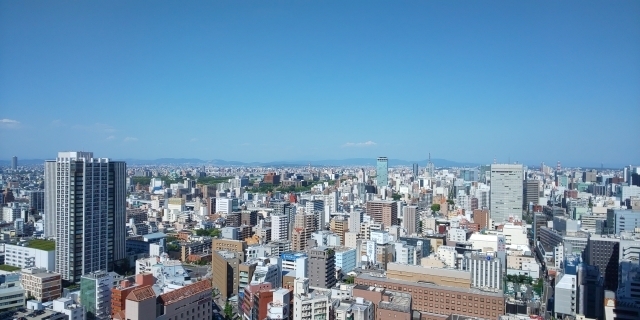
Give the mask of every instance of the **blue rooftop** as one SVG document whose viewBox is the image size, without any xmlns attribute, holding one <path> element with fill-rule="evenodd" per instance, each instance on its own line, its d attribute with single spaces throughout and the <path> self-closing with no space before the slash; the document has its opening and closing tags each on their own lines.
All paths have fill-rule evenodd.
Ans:
<svg viewBox="0 0 640 320">
<path fill-rule="evenodd" d="M 158 233 L 153 233 L 141 236 L 146 240 L 152 240 L 166 238 L 167 236 L 166 234 L 161 232 L 156 232 Z"/>
</svg>

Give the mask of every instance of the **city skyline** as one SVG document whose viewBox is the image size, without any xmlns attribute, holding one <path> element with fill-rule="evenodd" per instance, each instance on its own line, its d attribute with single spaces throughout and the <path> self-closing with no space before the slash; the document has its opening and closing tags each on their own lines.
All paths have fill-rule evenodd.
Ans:
<svg viewBox="0 0 640 320">
<path fill-rule="evenodd" d="M 600 2 L 457 4 L 429 2 L 397 4 L 259 3 L 249 6 L 233 3 L 133 3 L 117 5 L 105 2 L 81 3 L 35 3 L 27 2 L 0 2 L 0 135 L 0 156 L 5 160 L 15 155 L 23 159 L 42 159 L 61 150 L 89 150 L 119 159 L 195 158 L 245 161 L 286 161 L 388 157 L 392 159 L 425 159 L 428 152 L 453 161 L 483 163 L 503 162 L 538 163 L 615 167 L 636 163 L 640 158 L 634 121 L 640 114 L 640 44 L 634 40 L 640 38 L 640 3 L 630 1 Z"/>
</svg>

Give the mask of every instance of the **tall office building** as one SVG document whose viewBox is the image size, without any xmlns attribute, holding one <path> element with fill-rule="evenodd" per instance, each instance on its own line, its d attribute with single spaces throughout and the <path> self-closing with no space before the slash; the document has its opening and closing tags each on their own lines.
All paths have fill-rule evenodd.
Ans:
<svg viewBox="0 0 640 320">
<path fill-rule="evenodd" d="M 45 234 L 56 240 L 55 271 L 61 274 L 63 281 L 78 282 L 82 275 L 101 270 L 112 270 L 114 261 L 125 258 L 126 216 L 126 163 L 102 158 L 93 158 L 92 152 L 60 152 L 56 160 L 45 161 Z"/>
<path fill-rule="evenodd" d="M 523 207 L 527 209 L 530 204 L 536 205 L 538 204 L 540 195 L 539 196 L 539 192 L 540 182 L 537 180 L 524 180 L 524 188 L 523 192 L 524 200 Z"/>
<path fill-rule="evenodd" d="M 17 170 L 18 163 L 18 159 L 17 156 L 13 156 L 12 159 L 12 170 Z"/>
<path fill-rule="evenodd" d="M 378 188 L 387 186 L 388 184 L 388 158 L 386 157 L 378 157 L 377 160 L 377 170 L 376 174 L 377 174 L 376 180 Z"/>
<path fill-rule="evenodd" d="M 408 206 L 403 208 L 404 212 L 403 222 L 403 226 L 409 236 L 410 235 L 418 232 L 419 220 L 419 216 L 417 211 L 418 207 L 416 206 Z"/>
<path fill-rule="evenodd" d="M 34 190 L 30 191 L 27 191 L 27 198 L 29 199 L 29 203 L 30 209 L 34 210 L 35 214 L 40 214 L 44 212 L 44 191 L 42 190 Z"/>
<path fill-rule="evenodd" d="M 490 211 L 491 219 L 497 223 L 507 221 L 510 216 L 518 219 L 522 219 L 523 199 L 523 166 L 520 164 L 491 164 Z"/>
<path fill-rule="evenodd" d="M 596 235 L 591 235 L 588 240 L 586 251 L 586 264 L 597 267 L 604 281 L 603 285 L 605 290 L 617 291 L 618 287 L 618 283 L 620 254 L 620 239 L 616 238 Z"/>
<path fill-rule="evenodd" d="M 418 164 L 419 163 L 414 163 L 413 166 L 413 171 L 412 169 L 414 180 L 418 175 L 419 169 Z"/>
<path fill-rule="evenodd" d="M 389 227 L 394 225 L 398 225 L 397 212 L 398 206 L 396 201 L 380 200 L 374 200 L 366 203 L 366 212 L 376 223 L 380 223 L 384 225 L 384 227 Z"/>
</svg>

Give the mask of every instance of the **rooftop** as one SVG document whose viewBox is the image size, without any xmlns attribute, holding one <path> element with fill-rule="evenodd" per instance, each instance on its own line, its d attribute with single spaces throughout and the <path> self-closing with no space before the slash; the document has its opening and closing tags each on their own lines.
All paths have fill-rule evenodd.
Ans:
<svg viewBox="0 0 640 320">
<path fill-rule="evenodd" d="M 160 295 L 159 298 L 165 306 L 167 305 L 194 295 L 207 291 L 211 291 L 212 285 L 209 280 L 204 280 L 188 285 L 176 290 Z"/>
<path fill-rule="evenodd" d="M 143 238 L 151 240 L 158 239 L 166 238 L 167 236 L 166 234 L 161 232 L 156 232 L 158 233 L 153 233 L 144 235 L 142 236 Z"/>
<path fill-rule="evenodd" d="M 28 242 L 27 247 L 46 251 L 51 251 L 55 250 L 55 241 L 46 240 L 38 239 L 33 239 Z"/>
<path fill-rule="evenodd" d="M 0 266 L 0 270 L 5 271 L 11 272 L 15 271 L 19 271 L 21 269 L 18 267 L 13 266 L 9 265 L 3 264 L 1 265 Z"/>
<path fill-rule="evenodd" d="M 389 282 L 396 283 L 402 285 L 418 286 L 424 288 L 438 290 L 444 290 L 453 291 L 470 294 L 477 294 L 494 297 L 503 297 L 503 293 L 494 293 L 471 288 L 463 288 L 443 286 L 428 283 L 407 281 L 401 280 L 391 279 L 387 279 L 386 276 L 363 273 L 358 276 L 357 279 L 366 280 L 373 282 L 379 281 L 382 279 L 386 280 Z"/>
<path fill-rule="evenodd" d="M 150 298 L 155 298 L 155 293 L 151 286 L 144 286 L 135 289 L 131 291 L 127 297 L 127 301 L 128 300 L 139 302 Z"/>
</svg>

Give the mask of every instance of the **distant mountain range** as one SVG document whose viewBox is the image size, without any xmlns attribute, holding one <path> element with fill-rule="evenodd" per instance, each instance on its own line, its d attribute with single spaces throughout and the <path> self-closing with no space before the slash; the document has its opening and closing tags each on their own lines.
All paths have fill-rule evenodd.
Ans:
<svg viewBox="0 0 640 320">
<path fill-rule="evenodd" d="M 160 158 L 152 160 L 130 159 L 115 159 L 118 160 L 123 160 L 132 165 L 167 165 L 172 164 L 177 165 L 181 164 L 200 165 L 235 166 L 262 166 L 266 167 L 289 166 L 305 166 L 309 165 L 316 166 L 376 166 L 376 158 L 354 158 L 339 160 L 305 160 L 287 161 L 255 162 L 229 161 L 220 159 L 206 160 L 191 158 Z M 453 167 L 478 166 L 479 164 L 475 163 L 457 162 L 444 159 L 431 159 L 436 167 Z M 411 161 L 396 159 L 389 159 L 389 166 L 410 166 L 414 163 L 418 163 L 420 167 L 424 167 L 429 160 Z M 45 159 L 19 159 L 19 165 L 26 165 L 43 164 Z M 0 165 L 6 166 L 10 165 L 11 160 L 0 160 Z"/>
</svg>

